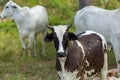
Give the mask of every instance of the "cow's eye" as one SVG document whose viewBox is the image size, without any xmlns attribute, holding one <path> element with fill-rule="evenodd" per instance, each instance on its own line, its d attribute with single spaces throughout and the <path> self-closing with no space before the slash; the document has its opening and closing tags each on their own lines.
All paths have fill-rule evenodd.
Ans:
<svg viewBox="0 0 120 80">
<path fill-rule="evenodd" d="M 14 6 L 12 7 L 15 9 L 18 7 Z"/>
<path fill-rule="evenodd" d="M 7 9 L 8 7 L 9 6 L 4 7 Z"/>
<path fill-rule="evenodd" d="M 54 34 L 52 35 L 54 39 L 58 38 L 56 37 L 56 33 L 52 33 Z"/>
</svg>

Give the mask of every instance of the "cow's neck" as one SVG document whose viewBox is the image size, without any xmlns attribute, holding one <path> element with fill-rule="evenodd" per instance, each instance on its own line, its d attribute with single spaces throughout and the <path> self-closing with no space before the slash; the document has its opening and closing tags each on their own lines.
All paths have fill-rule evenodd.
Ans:
<svg viewBox="0 0 120 80">
<path fill-rule="evenodd" d="M 64 79 L 66 75 L 65 74 L 65 70 L 64 66 L 65 68 L 66 57 L 60 57 L 62 58 L 57 58 L 59 59 L 62 70 L 62 73 L 60 77 L 61 77 L 61 80 L 65 80 Z"/>
<path fill-rule="evenodd" d="M 66 57 L 61 57 L 63 58 L 57 58 L 59 59 L 62 70 L 63 74 L 65 73 L 65 68 L 64 70 L 66 59 Z"/>
<path fill-rule="evenodd" d="M 59 59 L 62 70 L 63 71 L 58 71 L 59 77 L 60 75 L 60 80 L 79 80 L 80 78 L 81 77 L 77 77 L 78 71 L 76 70 L 72 72 L 67 70 L 66 68 L 65 70 L 65 66 L 66 60 L 68 58 L 65 57 L 63 58 L 57 58 Z"/>
</svg>

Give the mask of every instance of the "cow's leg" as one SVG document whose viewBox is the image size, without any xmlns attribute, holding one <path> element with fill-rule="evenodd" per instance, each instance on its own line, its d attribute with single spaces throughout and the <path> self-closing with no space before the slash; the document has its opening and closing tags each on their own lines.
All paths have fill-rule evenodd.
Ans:
<svg viewBox="0 0 120 80">
<path fill-rule="evenodd" d="M 28 45 L 29 55 L 31 55 L 32 48 L 32 44 L 34 40 L 34 51 L 33 56 L 36 57 L 37 55 L 37 42 L 36 37 L 34 33 L 30 33 L 29 37 L 29 41 Z"/>
<path fill-rule="evenodd" d="M 120 37 L 114 36 L 116 35 L 111 35 L 110 41 L 113 46 L 113 48 L 115 55 L 117 65 L 118 73 L 119 71 L 118 75 L 120 76 Z"/>
<path fill-rule="evenodd" d="M 34 35 L 29 35 L 29 39 L 28 46 L 28 55 L 30 56 L 32 52 L 32 47 L 33 37 L 32 36 Z"/>
<path fill-rule="evenodd" d="M 107 57 L 107 53 L 104 53 L 104 64 L 102 69 L 101 70 L 101 80 L 107 80 L 107 74 L 108 66 Z"/>
<path fill-rule="evenodd" d="M 26 51 L 27 47 L 26 49 L 25 39 L 19 32 L 20 40 L 22 45 L 23 51 L 23 57 L 25 55 Z"/>
<path fill-rule="evenodd" d="M 44 39 L 47 33 L 47 30 L 46 30 L 42 32 L 42 53 L 45 57 L 46 54 L 45 53 L 45 44 Z"/>
<path fill-rule="evenodd" d="M 35 34 L 33 40 L 34 38 L 34 56 L 37 57 L 37 36 Z"/>
</svg>

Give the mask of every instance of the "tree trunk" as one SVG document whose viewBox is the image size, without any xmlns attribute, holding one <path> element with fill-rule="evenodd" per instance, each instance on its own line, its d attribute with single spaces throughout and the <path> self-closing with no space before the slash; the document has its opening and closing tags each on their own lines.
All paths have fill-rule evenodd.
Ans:
<svg viewBox="0 0 120 80">
<path fill-rule="evenodd" d="M 79 0 L 79 9 L 81 9 L 86 6 L 90 4 L 90 0 Z"/>
<path fill-rule="evenodd" d="M 79 9 L 83 9 L 82 8 L 91 4 L 92 4 L 92 0 L 79 0 Z"/>
</svg>

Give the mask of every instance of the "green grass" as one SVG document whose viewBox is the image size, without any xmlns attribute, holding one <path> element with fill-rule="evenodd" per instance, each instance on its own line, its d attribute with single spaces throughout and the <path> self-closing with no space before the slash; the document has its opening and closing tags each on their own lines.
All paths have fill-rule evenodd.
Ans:
<svg viewBox="0 0 120 80">
<path fill-rule="evenodd" d="M 6 26 L 7 31 L 6 32 L 5 27 L 0 27 L 1 28 L 0 35 L 1 36 L 0 41 L 0 80 L 58 80 L 58 76 L 56 71 L 55 68 L 55 55 L 56 57 L 55 51 L 53 45 L 53 43 L 46 43 L 46 56 L 43 56 L 41 53 L 41 35 L 39 35 L 38 40 L 38 54 L 37 58 L 35 58 L 31 56 L 27 57 L 28 56 L 24 57 L 21 56 L 22 52 L 22 49 L 20 41 L 18 35 L 17 28 L 15 27 L 12 28 L 12 25 L 16 25 L 12 22 L 10 23 L 8 22 L 1 24 L 0 25 L 5 25 L 9 27 L 7 28 Z M 113 52 L 114 51 L 108 51 L 108 58 L 109 68 L 115 68 L 116 66 L 115 58 Z M 73 30 L 74 31 L 72 28 L 71 31 Z"/>
<path fill-rule="evenodd" d="M 38 54 L 37 58 L 32 57 L 32 56 L 26 57 L 28 56 L 24 57 L 21 56 L 22 52 L 22 49 L 18 34 L 17 28 L 14 22 L 5 22 L 0 24 L 0 37 L 1 35 L 0 42 L 0 80 L 56 80 L 58 78 L 55 69 L 55 55 L 54 48 L 52 43 L 46 43 L 46 56 L 43 56 L 41 53 L 42 49 L 41 48 L 41 35 L 39 35 L 38 40 Z M 14 28 L 13 26 L 14 24 Z"/>
<path fill-rule="evenodd" d="M 31 57 L 33 56 L 29 57 L 21 57 L 20 52 L 21 52 L 20 50 L 17 52 L 16 53 L 17 49 L 15 48 L 12 50 L 8 50 L 3 53 L 1 53 L 0 58 L 0 80 L 20 80 L 20 79 L 27 80 L 40 80 L 38 79 L 45 80 L 55 80 L 52 78 L 58 78 L 56 77 L 55 64 L 55 55 L 54 51 L 50 52 L 52 51 L 48 49 L 49 53 L 50 54 L 45 54 L 48 56 L 43 56 L 39 54 L 38 53 L 38 57 L 37 58 Z M 16 44 L 11 44 L 13 45 L 9 47 L 11 47 L 15 45 Z M 8 44 L 8 46 L 6 48 L 10 46 Z M 46 45 L 49 46 L 49 45 L 50 44 Z M 46 52 L 48 53 L 47 50 Z M 19 44 L 18 46 L 20 46 Z M 50 46 L 52 46 L 51 44 Z M 21 49 L 20 47 L 19 49 Z M 54 50 L 53 48 L 52 50 Z M 8 76 L 8 79 L 7 78 Z"/>
<path fill-rule="evenodd" d="M 54 48 L 53 43 L 47 43 L 45 44 L 46 48 L 46 56 L 43 56 L 41 53 L 42 50 L 41 45 L 41 35 L 39 35 L 38 40 L 38 54 L 37 58 L 32 57 L 23 57 L 21 56 L 22 52 L 22 49 L 19 37 L 18 30 L 15 23 L 10 21 L 8 21 L 6 22 L 0 23 L 0 80 L 58 80 L 58 76 L 56 71 L 55 68 L 55 62 L 56 56 Z M 73 20 L 75 13 L 78 9 L 78 0 L 17 0 L 13 0 L 22 6 L 26 5 L 31 7 L 38 4 L 45 6 L 47 9 L 49 17 L 49 24 L 51 25 L 66 24 L 70 24 Z M 109 68 L 116 68 L 116 64 L 115 59 L 113 52 L 114 51 L 108 51 L 108 58 Z M 120 4 L 116 1 L 118 0 L 110 0 L 111 2 L 107 8 L 109 9 L 113 9 L 118 7 Z M 103 2 L 95 2 L 98 0 L 95 0 L 94 4 L 104 8 L 105 7 Z M 69 30 L 74 32 L 75 30 L 74 26 Z M 112 3 L 114 4 L 118 4 L 116 5 L 112 5 Z"/>
</svg>

